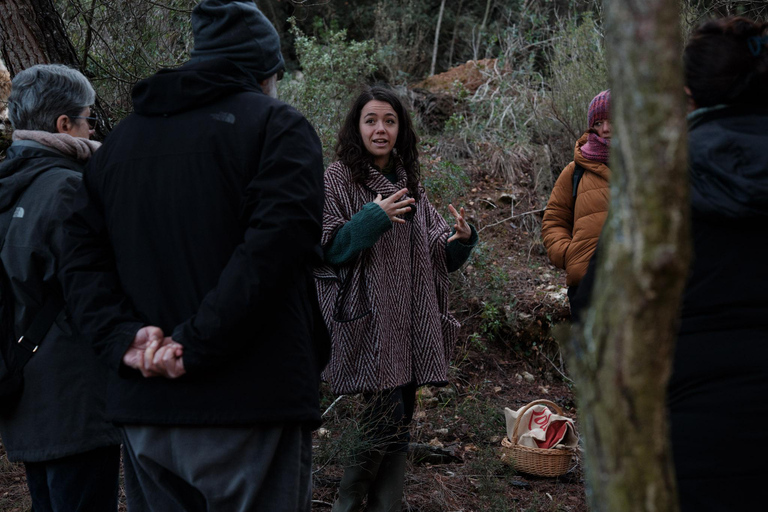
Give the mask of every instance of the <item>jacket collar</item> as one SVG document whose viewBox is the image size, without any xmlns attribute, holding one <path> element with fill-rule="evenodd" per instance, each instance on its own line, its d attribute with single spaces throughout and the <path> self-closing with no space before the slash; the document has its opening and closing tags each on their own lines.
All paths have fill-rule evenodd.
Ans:
<svg viewBox="0 0 768 512">
<path fill-rule="evenodd" d="M 712 121 L 732 117 L 736 117 L 752 115 L 761 116 L 768 116 L 768 107 L 756 107 L 748 105 L 717 105 L 712 107 L 700 108 L 688 114 L 687 118 L 689 132 L 703 124 Z"/>
<path fill-rule="evenodd" d="M 388 179 L 378 170 L 371 166 L 370 171 L 367 178 L 364 182 L 364 186 L 372 191 L 376 194 L 380 194 L 384 197 L 388 197 L 401 189 L 406 187 L 407 179 L 406 171 L 402 165 L 398 164 L 395 170 L 397 176 L 397 180 L 394 184 Z"/>
<path fill-rule="evenodd" d="M 61 167 L 81 172 L 83 168 L 79 162 L 51 148 L 32 141 L 14 141 L 7 151 L 7 159 L 0 164 L 0 213 L 4 212 L 15 203 L 19 196 L 40 173 L 55 167 Z"/>
</svg>

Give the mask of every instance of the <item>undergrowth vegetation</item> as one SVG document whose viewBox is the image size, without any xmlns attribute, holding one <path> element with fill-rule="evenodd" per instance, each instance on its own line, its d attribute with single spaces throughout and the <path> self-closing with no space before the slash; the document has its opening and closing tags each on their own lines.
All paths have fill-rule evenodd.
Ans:
<svg viewBox="0 0 768 512">
<path fill-rule="evenodd" d="M 429 498 L 412 507 L 423 512 L 454 510 L 513 511 L 582 510 L 583 501 L 573 504 L 534 488 L 525 500 L 511 502 L 509 482 L 517 477 L 513 469 L 499 460 L 497 447 L 504 430 L 503 407 L 515 400 L 525 402 L 544 395 L 568 404 L 570 385 L 549 326 L 567 314 L 562 277 L 548 265 L 540 234 L 542 212 L 558 174 L 573 158 L 574 141 L 586 130 L 588 104 L 594 95 L 608 87 L 600 1 L 570 0 L 493 2 L 462 0 L 449 3 L 436 61 L 439 74 L 426 81 L 435 21 L 434 2 L 411 0 L 325 0 L 321 2 L 258 2 L 280 32 L 289 69 L 279 87 L 280 97 L 306 115 L 321 139 L 326 165 L 333 160 L 337 132 L 354 98 L 366 84 L 386 81 L 410 107 L 420 136 L 421 180 L 433 205 L 453 224 L 447 205 L 467 206 L 470 222 L 480 231 L 480 241 L 467 265 L 451 275 L 451 309 L 463 325 L 450 370 L 450 386 L 419 391 L 412 442 L 459 456 L 467 466 L 459 476 L 453 468 L 432 472 L 427 480 L 413 475 L 407 484 Z M 119 0 L 55 0 L 68 33 L 113 121 L 118 121 L 130 111 L 130 88 L 160 67 L 178 65 L 187 59 L 193 43 L 187 17 L 196 0 Z M 316 435 L 314 450 L 315 481 L 327 500 L 333 500 L 341 468 L 361 448 L 360 396 L 336 398 L 324 386 L 322 397 L 325 426 Z M 713 15 L 734 14 L 766 16 L 765 2 L 685 0 L 682 13 L 687 28 Z M 579 486 L 579 474 L 556 484 Z M 0 132 L 0 155 L 7 140 L 8 130 Z M 13 481 L 21 480 L 24 472 L 14 465 Z M 0 477 L 9 471 L 0 456 Z M 296 17 L 281 24 L 290 12 Z M 426 464 L 418 457 L 410 464 Z M 0 510 L 6 503 L 0 494 Z"/>
<path fill-rule="evenodd" d="M 377 67 L 373 41 L 356 42 L 348 40 L 345 30 L 329 30 L 320 37 L 307 36 L 294 23 L 291 29 L 294 39 L 295 49 L 302 68 L 301 72 L 288 73 L 287 78 L 280 85 L 280 98 L 300 110 L 315 128 L 322 143 L 326 165 L 332 161 L 338 131 L 351 104 L 365 83 L 370 78 Z"/>
</svg>

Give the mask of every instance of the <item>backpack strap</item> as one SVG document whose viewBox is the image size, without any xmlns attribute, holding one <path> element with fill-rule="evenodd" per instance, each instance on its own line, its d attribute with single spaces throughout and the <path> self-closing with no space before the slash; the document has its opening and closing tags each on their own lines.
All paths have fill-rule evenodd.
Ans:
<svg viewBox="0 0 768 512">
<path fill-rule="evenodd" d="M 574 167 L 572 187 L 573 193 L 572 195 L 575 200 L 577 195 L 577 191 L 579 183 L 586 169 L 580 165 L 578 163 L 574 162 L 575 167 Z"/>
</svg>

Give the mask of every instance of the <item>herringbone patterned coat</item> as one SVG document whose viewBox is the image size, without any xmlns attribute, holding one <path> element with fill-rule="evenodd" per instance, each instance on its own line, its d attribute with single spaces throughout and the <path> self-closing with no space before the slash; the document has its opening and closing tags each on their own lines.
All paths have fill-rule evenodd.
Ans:
<svg viewBox="0 0 768 512">
<path fill-rule="evenodd" d="M 448 224 L 429 202 L 422 189 L 413 218 L 404 224 L 394 224 L 376 243 L 349 263 L 339 266 L 323 266 L 315 271 L 321 308 L 332 339 L 331 359 L 322 376 L 337 394 L 346 394 L 383 390 L 413 382 L 419 385 L 430 383 L 445 383 L 450 356 L 454 347 L 459 324 L 448 311 L 448 273 L 446 265 L 446 245 L 450 232 Z M 332 240 L 339 228 L 379 194 L 386 197 L 405 187 L 407 175 L 402 167 L 397 168 L 398 181 L 394 184 L 374 169 L 364 184 L 353 183 L 349 168 L 337 161 L 326 170 L 322 245 L 326 245 Z"/>
</svg>

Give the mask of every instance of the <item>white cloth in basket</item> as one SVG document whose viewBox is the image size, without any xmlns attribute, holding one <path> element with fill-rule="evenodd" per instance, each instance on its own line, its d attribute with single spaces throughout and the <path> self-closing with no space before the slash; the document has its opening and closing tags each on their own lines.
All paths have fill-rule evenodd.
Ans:
<svg viewBox="0 0 768 512">
<path fill-rule="evenodd" d="M 578 439 L 572 419 L 555 414 L 546 406 L 542 404 L 537 404 L 528 409 L 521 419 L 518 429 L 518 445 L 534 448 L 568 448 L 577 447 Z M 506 408 L 504 410 L 506 420 L 507 436 L 511 442 L 513 439 L 514 425 L 518 416 L 525 406 L 516 411 Z"/>
</svg>

